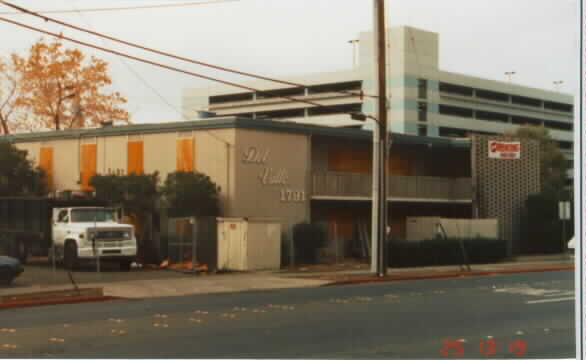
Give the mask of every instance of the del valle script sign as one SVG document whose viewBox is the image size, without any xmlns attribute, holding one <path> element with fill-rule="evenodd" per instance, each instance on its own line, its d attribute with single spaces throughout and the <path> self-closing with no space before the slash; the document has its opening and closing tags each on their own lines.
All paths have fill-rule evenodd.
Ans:
<svg viewBox="0 0 586 360">
<path fill-rule="evenodd" d="M 488 141 L 488 154 L 489 158 L 500 159 L 520 159 L 521 153 L 521 142 L 513 142 L 497 141 L 491 140 L 493 141 Z"/>
</svg>

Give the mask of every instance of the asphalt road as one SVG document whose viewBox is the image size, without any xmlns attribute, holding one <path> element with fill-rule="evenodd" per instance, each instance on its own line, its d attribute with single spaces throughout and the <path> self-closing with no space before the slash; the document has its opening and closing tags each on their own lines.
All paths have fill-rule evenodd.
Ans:
<svg viewBox="0 0 586 360">
<path fill-rule="evenodd" d="M 440 280 L 413 281 L 304 289 L 182 297 L 18 309 L 0 311 L 0 357 L 57 357 L 192 358 L 196 357 L 217 358 L 282 358 L 287 357 L 320 358 L 456 358 L 459 350 L 462 358 L 575 358 L 575 330 L 572 271 Z"/>
</svg>

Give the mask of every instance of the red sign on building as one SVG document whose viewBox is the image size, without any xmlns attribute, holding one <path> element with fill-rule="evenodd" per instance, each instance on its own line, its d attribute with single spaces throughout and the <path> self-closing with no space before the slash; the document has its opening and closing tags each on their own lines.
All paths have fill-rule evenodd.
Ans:
<svg viewBox="0 0 586 360">
<path fill-rule="evenodd" d="M 489 158 L 500 159 L 520 159 L 521 153 L 521 142 L 511 142 L 497 141 L 491 140 L 493 141 L 488 141 L 488 152 Z"/>
</svg>

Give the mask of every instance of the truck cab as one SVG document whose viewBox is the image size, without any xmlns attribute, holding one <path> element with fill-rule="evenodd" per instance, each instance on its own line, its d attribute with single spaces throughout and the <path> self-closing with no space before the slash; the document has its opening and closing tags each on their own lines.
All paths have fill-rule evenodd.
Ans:
<svg viewBox="0 0 586 360">
<path fill-rule="evenodd" d="M 98 260 L 103 261 L 118 262 L 122 270 L 130 270 L 131 264 L 137 257 L 137 243 L 133 226 L 119 223 L 117 210 L 112 208 L 98 207 L 67 207 L 65 208 L 53 208 L 52 235 L 52 246 L 48 253 L 50 257 L 55 256 L 55 260 L 62 261 L 66 268 L 74 268 L 80 261 Z"/>
</svg>

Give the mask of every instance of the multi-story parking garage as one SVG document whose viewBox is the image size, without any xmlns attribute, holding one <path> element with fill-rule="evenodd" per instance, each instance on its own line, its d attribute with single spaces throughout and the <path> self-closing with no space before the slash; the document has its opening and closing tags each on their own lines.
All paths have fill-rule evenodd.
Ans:
<svg viewBox="0 0 586 360">
<path fill-rule="evenodd" d="M 493 135 L 514 132 L 517 127 L 525 124 L 545 126 L 565 154 L 570 166 L 569 177 L 573 178 L 573 155 L 574 99 L 571 95 L 558 92 L 521 86 L 511 82 L 497 81 L 441 70 L 439 62 L 440 43 L 439 34 L 410 27 L 398 27 L 388 30 L 389 47 L 388 80 L 390 97 L 389 116 L 391 130 L 396 133 L 436 137 L 463 137 L 470 133 Z M 199 119 L 202 110 L 222 116 L 231 115 L 256 119 L 266 118 L 275 120 L 340 127 L 361 127 L 372 128 L 373 124 L 351 120 L 350 112 L 361 112 L 374 115 L 376 99 L 368 96 L 374 94 L 374 56 L 372 33 L 366 32 L 359 35 L 359 61 L 355 68 L 345 71 L 309 74 L 281 79 L 306 86 L 298 87 L 265 81 L 251 81 L 245 85 L 262 91 L 256 92 L 246 91 L 225 86 L 196 89 L 185 89 L 183 96 L 183 114 L 186 119 Z M 293 102 L 281 96 L 319 103 L 327 107 L 319 107 L 301 102 Z M 474 54 L 468 54 L 470 61 L 475 61 Z"/>
</svg>

